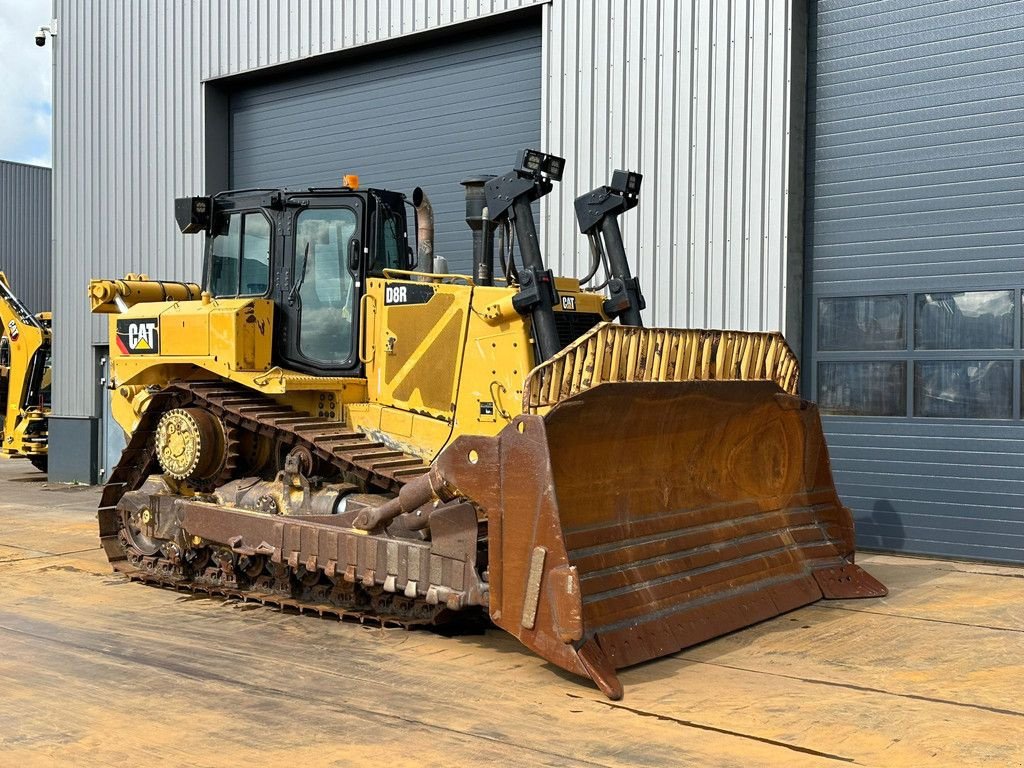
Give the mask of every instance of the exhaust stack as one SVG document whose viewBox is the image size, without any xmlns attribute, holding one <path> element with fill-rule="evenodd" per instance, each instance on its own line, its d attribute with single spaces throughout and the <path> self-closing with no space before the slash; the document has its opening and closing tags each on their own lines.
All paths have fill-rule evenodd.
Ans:
<svg viewBox="0 0 1024 768">
<path fill-rule="evenodd" d="M 495 175 L 483 175 L 465 179 L 461 183 L 466 189 L 466 221 L 473 233 L 473 276 L 478 285 L 492 286 L 494 282 L 494 226 L 488 216 L 488 209 L 486 204 L 485 186 Z"/>
<path fill-rule="evenodd" d="M 426 192 L 420 187 L 416 187 L 413 192 L 412 202 L 417 214 L 417 263 L 427 269 L 433 269 L 434 235 L 434 216 L 432 206 Z"/>
</svg>

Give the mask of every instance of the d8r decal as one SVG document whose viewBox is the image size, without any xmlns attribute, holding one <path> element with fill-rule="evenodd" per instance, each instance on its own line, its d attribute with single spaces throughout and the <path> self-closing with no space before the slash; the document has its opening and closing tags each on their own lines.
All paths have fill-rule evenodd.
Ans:
<svg viewBox="0 0 1024 768">
<path fill-rule="evenodd" d="M 425 304 L 433 297 L 435 291 L 432 286 L 419 284 L 386 284 L 384 302 L 386 306 Z"/>
<path fill-rule="evenodd" d="M 117 324 L 116 344 L 121 352 L 127 354 L 159 354 L 159 338 L 158 321 L 155 317 L 151 319 L 118 319 Z"/>
</svg>

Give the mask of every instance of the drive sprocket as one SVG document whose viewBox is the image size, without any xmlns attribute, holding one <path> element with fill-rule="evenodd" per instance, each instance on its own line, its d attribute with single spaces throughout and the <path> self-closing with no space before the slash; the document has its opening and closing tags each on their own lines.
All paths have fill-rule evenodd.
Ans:
<svg viewBox="0 0 1024 768">
<path fill-rule="evenodd" d="M 207 411 L 194 407 L 172 408 L 162 415 L 155 430 L 155 451 L 157 460 L 164 474 L 178 480 L 192 480 L 199 481 L 214 479 L 226 459 L 227 438 L 223 425 Z"/>
</svg>

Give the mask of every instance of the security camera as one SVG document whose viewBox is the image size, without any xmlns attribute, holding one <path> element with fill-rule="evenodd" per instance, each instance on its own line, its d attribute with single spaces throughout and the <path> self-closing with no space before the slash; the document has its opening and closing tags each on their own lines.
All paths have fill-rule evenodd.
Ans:
<svg viewBox="0 0 1024 768">
<path fill-rule="evenodd" d="M 47 38 L 56 36 L 57 32 L 57 22 L 55 18 L 48 26 L 40 26 L 34 36 L 35 44 L 39 47 L 45 47 L 47 40 Z"/>
</svg>

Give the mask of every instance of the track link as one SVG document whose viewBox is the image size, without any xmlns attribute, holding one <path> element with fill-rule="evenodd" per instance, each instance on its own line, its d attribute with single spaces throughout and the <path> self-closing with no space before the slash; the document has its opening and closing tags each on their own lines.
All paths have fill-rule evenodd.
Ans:
<svg viewBox="0 0 1024 768">
<path fill-rule="evenodd" d="M 159 472 L 154 449 L 154 431 L 161 415 L 173 407 L 192 406 L 207 409 L 230 430 L 262 435 L 290 449 L 301 448 L 318 461 L 320 468 L 357 481 L 367 492 L 396 493 L 404 483 L 426 472 L 429 467 L 422 459 L 391 448 L 336 421 L 309 416 L 258 393 L 221 382 L 180 382 L 154 394 L 102 493 L 98 514 L 101 544 L 114 570 L 125 574 L 129 579 L 173 589 L 258 603 L 278 608 L 389 627 L 404 627 L 435 623 L 447 612 L 446 606 L 358 585 L 281 563 L 273 575 L 264 570 L 246 575 L 230 560 L 195 561 L 173 560 L 161 555 L 144 555 L 133 547 L 117 505 L 126 493 L 139 489 L 150 475 Z M 226 462 L 233 468 L 235 457 L 229 454 Z"/>
</svg>

